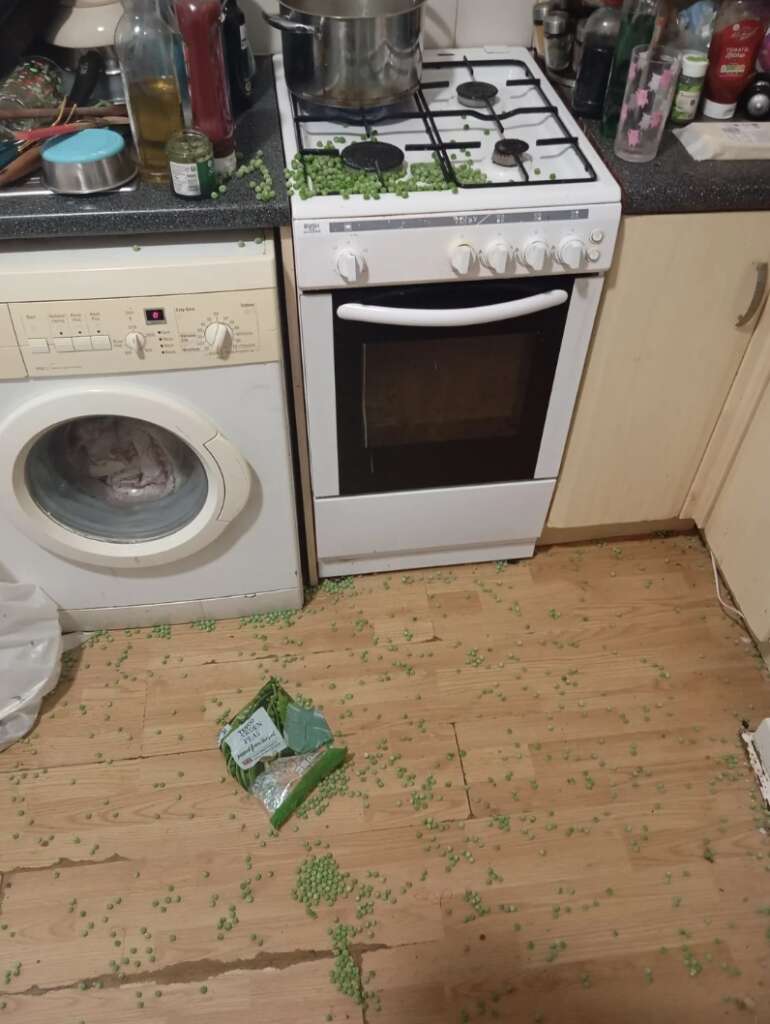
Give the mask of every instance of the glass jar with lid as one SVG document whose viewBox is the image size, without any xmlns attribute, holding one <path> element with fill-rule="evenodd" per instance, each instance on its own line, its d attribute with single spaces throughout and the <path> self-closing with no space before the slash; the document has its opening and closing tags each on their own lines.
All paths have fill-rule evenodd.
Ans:
<svg viewBox="0 0 770 1024">
<path fill-rule="evenodd" d="M 176 195 L 185 198 L 201 198 L 213 196 L 218 183 L 214 162 L 214 155 L 212 143 L 205 134 L 195 129 L 184 129 L 171 136 L 166 147 L 168 158 L 172 189 Z"/>
</svg>

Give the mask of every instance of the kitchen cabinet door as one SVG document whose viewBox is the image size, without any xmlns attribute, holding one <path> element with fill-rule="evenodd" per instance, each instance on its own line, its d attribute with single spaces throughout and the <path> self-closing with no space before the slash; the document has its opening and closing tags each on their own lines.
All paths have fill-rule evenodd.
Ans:
<svg viewBox="0 0 770 1024">
<path fill-rule="evenodd" d="M 685 500 L 753 331 L 754 321 L 738 328 L 735 321 L 749 307 L 756 283 L 755 263 L 770 260 L 770 212 L 634 217 L 623 220 L 613 268 L 607 280 L 562 468 L 547 526 L 569 528 L 665 520 L 681 516 Z"/>
<path fill-rule="evenodd" d="M 693 519 L 700 528 L 705 526 L 717 498 L 770 380 L 770 303 L 765 306 L 729 392 L 694 479 L 682 510 L 682 516 Z M 762 285 L 762 270 L 758 267 L 758 291 Z"/>
<path fill-rule="evenodd" d="M 749 627 L 761 643 L 770 639 L 770 384 L 766 384 L 761 399 L 705 525 L 706 537 Z"/>
</svg>

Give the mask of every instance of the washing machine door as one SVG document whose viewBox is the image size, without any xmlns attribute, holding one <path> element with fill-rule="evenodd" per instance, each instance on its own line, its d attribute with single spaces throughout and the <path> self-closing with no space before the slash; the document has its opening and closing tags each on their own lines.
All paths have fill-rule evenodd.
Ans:
<svg viewBox="0 0 770 1024">
<path fill-rule="evenodd" d="M 247 503 L 251 482 L 250 469 L 240 454 L 207 417 L 170 396 L 133 388 L 99 386 L 60 390 L 32 399 L 0 423 L 0 501 L 14 524 L 44 547 L 78 562 L 96 566 L 141 567 L 174 562 L 203 548 L 226 529 Z"/>
</svg>

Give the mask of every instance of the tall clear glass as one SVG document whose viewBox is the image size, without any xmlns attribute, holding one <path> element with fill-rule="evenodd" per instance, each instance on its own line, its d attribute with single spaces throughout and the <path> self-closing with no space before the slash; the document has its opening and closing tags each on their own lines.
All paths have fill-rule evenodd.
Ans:
<svg viewBox="0 0 770 1024">
<path fill-rule="evenodd" d="M 651 161 L 657 154 L 663 132 L 673 101 L 680 69 L 681 58 L 679 53 L 671 49 L 657 48 L 653 53 L 648 46 L 638 46 L 632 52 L 626 88 L 621 108 L 614 148 L 616 155 L 623 160 L 641 163 Z"/>
<path fill-rule="evenodd" d="M 124 14 L 116 28 L 115 46 L 121 70 L 134 140 L 138 155 L 142 180 L 154 183 L 169 182 L 168 161 L 165 148 L 170 137 L 183 128 L 182 106 L 175 59 L 176 41 L 174 32 L 161 14 L 158 0 L 124 0 Z"/>
</svg>

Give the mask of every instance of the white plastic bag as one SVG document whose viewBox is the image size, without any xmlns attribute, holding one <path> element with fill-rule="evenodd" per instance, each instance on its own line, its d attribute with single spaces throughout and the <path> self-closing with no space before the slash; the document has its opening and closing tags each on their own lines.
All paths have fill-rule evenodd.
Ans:
<svg viewBox="0 0 770 1024">
<path fill-rule="evenodd" d="M 34 725 L 44 696 L 54 688 L 59 677 L 62 648 L 62 640 L 57 608 L 38 586 L 30 584 L 0 583 L 0 750 L 4 749 L 25 735 Z"/>
</svg>

